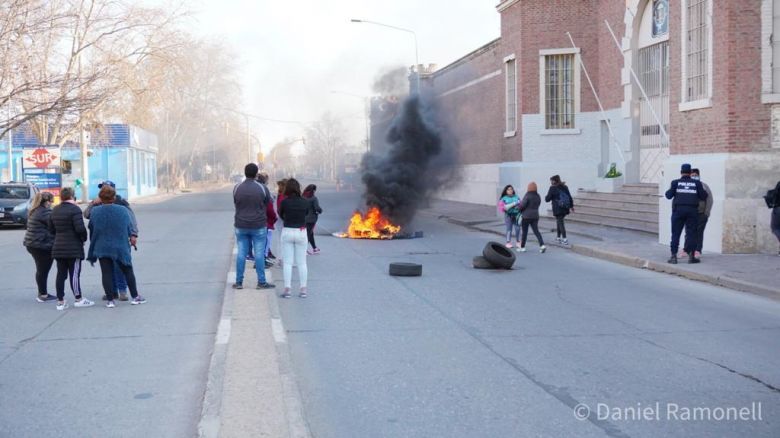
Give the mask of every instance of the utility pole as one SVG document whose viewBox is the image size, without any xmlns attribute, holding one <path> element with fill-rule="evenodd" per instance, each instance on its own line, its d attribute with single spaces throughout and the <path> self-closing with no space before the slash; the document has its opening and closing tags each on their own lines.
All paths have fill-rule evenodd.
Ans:
<svg viewBox="0 0 780 438">
<path fill-rule="evenodd" d="M 11 128 L 7 133 L 7 147 L 8 159 L 7 163 L 8 175 L 8 181 L 14 180 L 13 171 L 13 131 Z M 12 108 L 11 101 L 9 98 L 8 107 L 8 121 L 10 126 L 12 120 Z"/>
</svg>

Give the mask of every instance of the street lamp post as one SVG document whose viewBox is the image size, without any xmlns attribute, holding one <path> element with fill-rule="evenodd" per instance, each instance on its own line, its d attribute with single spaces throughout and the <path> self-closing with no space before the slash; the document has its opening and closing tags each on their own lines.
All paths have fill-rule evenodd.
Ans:
<svg viewBox="0 0 780 438">
<path fill-rule="evenodd" d="M 416 83 L 417 91 L 419 94 L 420 88 L 420 72 L 418 71 L 419 67 L 419 56 L 417 36 L 413 30 L 396 26 L 373 21 L 368 20 L 356 19 L 349 20 L 353 23 L 364 23 L 371 24 L 388 28 L 409 33 L 413 36 L 414 40 L 415 50 L 415 61 Z"/>
</svg>

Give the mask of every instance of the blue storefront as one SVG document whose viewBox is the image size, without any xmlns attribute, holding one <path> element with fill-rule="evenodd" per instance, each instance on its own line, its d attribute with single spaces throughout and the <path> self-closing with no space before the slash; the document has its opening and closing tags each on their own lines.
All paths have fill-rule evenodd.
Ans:
<svg viewBox="0 0 780 438">
<path fill-rule="evenodd" d="M 125 124 L 107 124 L 89 133 L 88 161 L 90 198 L 96 197 L 98 192 L 97 184 L 104 180 L 111 180 L 116 184 L 117 192 L 123 197 L 130 199 L 157 194 L 157 137 L 153 134 L 137 127 Z M 76 186 L 76 179 L 81 177 L 81 157 L 79 143 L 68 141 L 62 149 L 63 186 Z M 13 179 L 17 180 L 21 179 L 21 170 L 17 171 L 22 155 L 22 148 L 40 144 L 28 127 L 21 127 L 14 132 L 14 150 L 15 174 Z M 0 153 L 0 166 L 7 162 L 7 152 L 4 148 Z"/>
</svg>

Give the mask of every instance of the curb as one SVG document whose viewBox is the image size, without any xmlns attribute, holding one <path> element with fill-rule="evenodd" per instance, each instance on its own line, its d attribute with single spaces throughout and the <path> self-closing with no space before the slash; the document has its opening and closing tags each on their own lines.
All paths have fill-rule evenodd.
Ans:
<svg viewBox="0 0 780 438">
<path fill-rule="evenodd" d="M 684 269 L 667 263 L 655 261 L 639 257 L 608 251 L 585 245 L 574 245 L 564 246 L 550 241 L 547 246 L 554 246 L 570 250 L 577 254 L 607 261 L 639 269 L 645 269 L 656 272 L 674 275 L 690 280 L 698 281 L 742 292 L 748 293 L 780 301 L 780 288 L 774 288 L 725 276 L 712 275 Z M 481 228 L 476 225 L 485 222 L 479 221 L 473 223 L 442 215 L 437 217 L 446 221 L 472 230 L 490 233 L 498 235 L 504 235 L 494 230 Z"/>
</svg>

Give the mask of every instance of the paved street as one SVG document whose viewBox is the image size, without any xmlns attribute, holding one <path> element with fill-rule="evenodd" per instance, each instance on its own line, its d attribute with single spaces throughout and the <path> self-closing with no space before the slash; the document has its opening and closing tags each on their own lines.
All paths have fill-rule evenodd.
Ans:
<svg viewBox="0 0 780 438">
<path fill-rule="evenodd" d="M 780 433 L 780 309 L 777 302 L 721 288 L 580 256 L 557 248 L 520 255 L 516 269 L 510 272 L 472 270 L 471 260 L 494 235 L 467 230 L 434 218 L 420 216 L 415 228 L 425 231 L 424 239 L 392 241 L 358 241 L 319 236 L 322 255 L 310 257 L 310 299 L 279 301 L 312 436 L 321 437 L 510 437 L 671 436 L 704 437 L 724 436 L 777 437 Z M 750 408 L 753 402 L 762 403 L 761 421 L 675 420 L 673 409 L 701 408 Z M 351 210 L 359 205 L 356 194 L 320 194 L 323 213 L 320 234 L 342 229 Z M 391 278 L 386 273 L 390 261 L 414 261 L 424 264 L 422 278 Z M 657 416 L 632 418 L 626 408 L 654 407 L 660 402 Z M 589 422 L 575 419 L 573 409 L 582 402 L 592 410 Z M 599 403 L 602 410 L 619 408 L 622 413 L 599 419 Z"/>
<path fill-rule="evenodd" d="M 263 293 L 278 304 L 308 427 L 314 437 L 603 437 L 713 436 L 776 437 L 780 432 L 780 303 L 760 297 L 589 258 L 556 248 L 522 254 L 513 271 L 472 270 L 471 259 L 493 235 L 466 229 L 423 214 L 412 228 L 426 233 L 422 240 L 360 241 L 334 238 L 327 234 L 342 229 L 351 211 L 360 204 L 357 193 L 321 191 L 320 255 L 310 257 L 310 299 L 281 300 L 266 292 L 248 290 L 241 300 Z M 227 191 L 186 195 L 154 204 L 136 205 L 142 237 L 134 257 L 142 292 L 150 300 L 145 306 L 56 310 L 53 304 L 35 303 L 31 259 L 21 246 L 22 230 L 0 229 L 1 291 L 5 299 L 0 324 L 0 436 L 145 436 L 186 437 L 195 435 L 230 261 L 232 208 Z M 752 409 L 748 420 L 679 420 L 684 409 L 744 408 Z M 234 309 L 234 333 L 229 348 L 239 342 L 248 349 L 230 349 L 226 378 L 232 383 L 231 365 L 257 354 L 248 338 L 238 338 L 239 323 L 253 318 Z M 417 261 L 424 265 L 422 278 L 391 278 L 386 273 L 390 261 Z M 88 297 L 100 300 L 98 269 L 86 267 L 83 278 Z M 258 339 L 270 337 L 271 321 L 257 322 Z M 272 390 L 274 379 L 261 389 L 246 384 L 244 391 Z M 631 411 L 650 407 L 654 412 L 633 417 Z M 224 402 L 221 418 L 230 418 L 230 403 Z M 578 421 L 574 415 L 586 413 L 591 410 L 590 418 Z M 281 285 L 280 270 L 273 268 L 274 279 Z M 257 407 L 258 418 L 270 411 Z M 234 381 L 226 391 L 241 389 Z"/>
<path fill-rule="evenodd" d="M 120 302 L 115 310 L 102 307 L 99 269 L 85 264 L 82 278 L 85 295 L 99 304 L 91 308 L 56 311 L 54 303 L 36 304 L 32 259 L 21 245 L 24 230 L 0 228 L 0 293 L 3 298 L 0 329 L 0 437 L 83 437 L 88 436 L 121 437 L 185 437 L 194 435 L 200 415 L 201 404 L 231 249 L 232 203 L 226 194 L 186 194 L 160 203 L 135 206 L 140 228 L 139 251 L 132 253 L 140 290 L 149 302 L 139 307 Z M 54 270 L 50 276 L 50 293 L 54 294 Z M 66 288 L 66 295 L 72 304 L 72 294 Z"/>
</svg>

